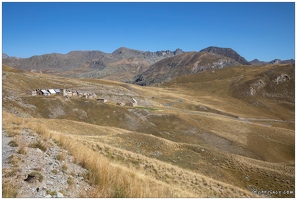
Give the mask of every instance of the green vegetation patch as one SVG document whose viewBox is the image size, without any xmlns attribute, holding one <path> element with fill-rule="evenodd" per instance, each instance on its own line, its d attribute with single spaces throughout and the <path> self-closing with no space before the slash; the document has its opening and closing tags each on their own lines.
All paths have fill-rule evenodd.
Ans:
<svg viewBox="0 0 297 200">
<path fill-rule="evenodd" d="M 42 182 L 44 177 L 43 176 L 42 174 L 36 171 L 31 171 L 33 172 L 29 172 L 31 173 L 27 176 L 30 177 L 31 177 L 39 181 L 40 182 Z"/>
</svg>

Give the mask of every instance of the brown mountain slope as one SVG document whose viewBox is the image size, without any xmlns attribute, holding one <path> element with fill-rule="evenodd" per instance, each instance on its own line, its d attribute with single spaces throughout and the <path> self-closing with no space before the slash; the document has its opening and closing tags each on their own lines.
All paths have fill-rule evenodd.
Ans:
<svg viewBox="0 0 297 200">
<path fill-rule="evenodd" d="M 250 64 L 244 57 L 240 56 L 237 52 L 230 48 L 224 48 L 212 46 L 206 48 L 201 50 L 200 52 L 207 52 L 221 55 L 232 59 L 244 65 L 250 65 Z"/>
<path fill-rule="evenodd" d="M 171 88 L 177 92 L 181 92 L 190 96 L 194 96 L 200 99 L 204 99 L 213 107 L 220 107 L 221 111 L 229 113 L 232 116 L 237 116 L 245 118 L 257 117 L 258 118 L 272 118 L 280 120 L 294 120 L 295 94 L 295 65 L 290 65 L 283 64 L 281 65 L 251 66 L 235 66 L 217 70 L 213 73 L 210 71 L 204 71 L 203 73 L 181 76 L 160 85 L 160 86 Z M 249 104 L 248 108 L 244 107 Z M 295 127 L 293 123 L 291 127 Z"/>
<path fill-rule="evenodd" d="M 13 57 L 11 58 L 3 59 L 3 64 L 5 64 L 14 67 L 14 68 L 27 70 L 47 72 L 56 72 L 68 70 L 78 67 L 86 62 L 95 58 L 101 57 L 106 53 L 99 51 L 72 51 L 66 54 L 57 54 L 59 53 L 46 54 L 37 56 L 33 56 L 29 58 L 17 58 Z"/>
<path fill-rule="evenodd" d="M 164 81 L 168 81 L 171 79 L 182 75 L 191 74 L 207 70 L 213 70 L 235 65 L 240 65 L 239 63 L 229 58 L 214 54 L 202 52 L 201 53 L 193 52 L 189 52 L 191 53 L 186 53 L 162 60 L 158 62 L 151 66 L 148 70 L 141 74 L 133 78 L 135 79 L 134 83 L 140 85 L 150 85 L 160 83 Z"/>
<path fill-rule="evenodd" d="M 123 47 L 122 47 L 109 54 L 104 56 L 109 58 L 109 60 L 104 61 L 104 57 L 92 60 L 90 64 L 86 63 L 85 66 L 92 69 L 85 73 L 79 74 L 78 77 L 89 78 L 102 78 L 112 80 L 127 82 L 131 82 L 132 78 L 136 75 L 141 73 L 148 69 L 151 65 L 165 58 L 171 57 L 177 55 L 184 53 L 181 49 L 177 49 L 174 51 L 168 51 L 170 50 L 153 52 L 135 50 Z"/>
</svg>

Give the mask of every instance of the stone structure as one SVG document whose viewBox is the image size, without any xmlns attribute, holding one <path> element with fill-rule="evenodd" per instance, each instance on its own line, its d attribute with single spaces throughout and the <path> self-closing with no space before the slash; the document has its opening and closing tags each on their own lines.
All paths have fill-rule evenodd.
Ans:
<svg viewBox="0 0 297 200">
<path fill-rule="evenodd" d="M 94 93 L 83 92 L 75 90 L 65 89 L 36 89 L 36 90 L 29 91 L 31 90 L 26 91 L 26 93 L 32 95 L 32 96 L 41 95 L 47 96 L 50 95 L 61 95 L 67 97 L 82 97 L 92 99 L 97 99 L 97 95 Z"/>
<path fill-rule="evenodd" d="M 125 104 L 127 106 L 129 106 L 134 107 L 138 105 L 138 103 L 136 99 L 132 98 L 132 101 Z"/>
<path fill-rule="evenodd" d="M 31 96 L 36 96 L 37 95 L 37 91 L 35 90 L 29 90 L 25 92 L 27 93 L 25 94 L 33 95 Z"/>
<path fill-rule="evenodd" d="M 107 101 L 107 99 L 99 98 L 101 99 L 97 99 L 97 102 L 106 103 Z"/>
</svg>

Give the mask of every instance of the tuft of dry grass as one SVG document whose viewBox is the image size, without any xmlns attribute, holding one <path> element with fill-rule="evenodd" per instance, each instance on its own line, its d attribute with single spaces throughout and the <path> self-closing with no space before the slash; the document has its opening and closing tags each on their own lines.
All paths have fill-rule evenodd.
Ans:
<svg viewBox="0 0 297 200">
<path fill-rule="evenodd" d="M 2 184 L 2 197 L 5 198 L 16 198 L 18 194 L 18 193 L 17 189 L 15 185 L 9 181 L 4 181 Z"/>
<path fill-rule="evenodd" d="M 42 174 L 36 171 L 33 171 L 28 174 L 33 177 L 34 177 L 40 182 L 42 182 L 44 177 L 43 176 Z"/>
<path fill-rule="evenodd" d="M 15 130 L 10 130 L 6 133 L 8 133 L 8 137 L 14 137 L 18 135 L 19 135 L 20 129 L 19 131 L 19 127 L 17 130 L 13 129 Z"/>
<path fill-rule="evenodd" d="M 51 134 L 50 133 L 47 129 L 45 125 L 40 121 L 39 120 L 33 121 L 27 119 L 25 120 L 26 124 L 26 127 L 33 130 L 38 134 L 42 136 L 46 143 L 47 139 L 51 138 Z"/>
<path fill-rule="evenodd" d="M 24 125 L 24 119 L 20 117 L 18 117 L 10 113 L 4 112 L 2 112 L 2 120 L 3 128 L 4 128 L 8 131 L 8 135 L 9 137 L 13 137 L 19 134 L 19 133 L 22 128 L 23 123 Z"/>
<path fill-rule="evenodd" d="M 27 151 L 25 147 L 22 147 L 18 149 L 17 153 L 20 154 L 26 155 L 27 153 Z"/>
<path fill-rule="evenodd" d="M 5 177 L 6 178 L 15 176 L 17 174 L 18 170 L 16 167 L 14 167 L 10 169 L 5 168 L 3 169 L 2 170 L 3 177 Z"/>
<path fill-rule="evenodd" d="M 57 169 L 52 169 L 54 170 L 50 171 L 56 175 L 58 174 L 58 173 Z"/>
<path fill-rule="evenodd" d="M 62 167 L 61 167 L 63 172 L 66 173 L 68 168 L 66 164 L 63 164 Z"/>
<path fill-rule="evenodd" d="M 18 158 L 14 155 L 12 155 L 8 157 L 8 163 L 14 165 L 16 165 L 18 162 Z"/>
<path fill-rule="evenodd" d="M 41 141 L 39 140 L 38 140 L 34 143 L 29 145 L 29 147 L 33 148 L 37 148 L 43 151 L 44 153 L 47 149 L 47 145 Z"/>
<path fill-rule="evenodd" d="M 8 144 L 9 146 L 14 147 L 18 147 L 18 144 L 15 140 L 11 140 Z"/>
<path fill-rule="evenodd" d="M 27 153 L 27 145 L 24 141 L 20 140 L 19 139 L 18 144 L 19 147 L 17 153 L 20 154 L 26 155 Z"/>
<path fill-rule="evenodd" d="M 65 154 L 61 153 L 60 153 L 56 156 L 57 160 L 62 161 L 66 159 L 66 158 Z"/>
<path fill-rule="evenodd" d="M 74 185 L 75 182 L 74 181 L 72 177 L 68 177 L 67 182 L 70 186 Z"/>
</svg>

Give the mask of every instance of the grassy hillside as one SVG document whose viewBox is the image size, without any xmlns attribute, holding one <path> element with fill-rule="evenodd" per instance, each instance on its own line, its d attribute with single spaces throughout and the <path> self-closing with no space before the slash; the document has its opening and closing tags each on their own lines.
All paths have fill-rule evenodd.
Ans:
<svg viewBox="0 0 297 200">
<path fill-rule="evenodd" d="M 3 65 L 3 121 L 8 116 L 12 120 L 23 120 L 22 126 L 34 129 L 42 127 L 43 131 L 60 140 L 73 140 L 91 152 L 94 158 L 99 155 L 112 165 L 116 165 L 120 169 L 137 172 L 136 177 L 144 177 L 155 183 L 159 183 L 164 186 L 164 193 L 160 192 L 155 197 L 169 197 L 173 196 L 184 197 L 254 197 L 253 190 L 294 190 L 295 141 L 294 122 L 294 91 L 295 79 L 293 66 L 230 67 L 213 72 L 209 71 L 180 77 L 156 87 L 144 87 L 106 80 L 86 79 L 73 79 L 19 71 Z M 47 97 L 26 95 L 24 91 L 36 88 L 69 88 L 95 92 L 100 97 L 108 98 L 108 103 L 102 104 L 90 99 L 56 96 Z M 137 99 L 139 103 L 138 107 L 117 106 L 116 102 L 129 102 L 132 97 Z M 255 87 L 256 94 L 251 96 L 250 89 L 258 79 L 262 79 L 266 83 L 264 87 Z M 275 84 L 274 79 L 284 73 L 289 77 Z M 9 122 L 3 127 L 9 129 Z M 292 197 L 292 194 L 286 195 L 281 197 Z M 270 196 L 279 196 L 274 193 Z"/>
</svg>

